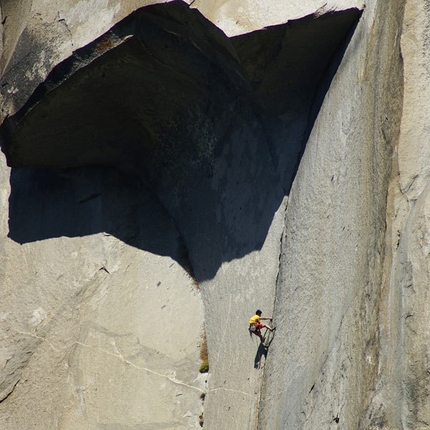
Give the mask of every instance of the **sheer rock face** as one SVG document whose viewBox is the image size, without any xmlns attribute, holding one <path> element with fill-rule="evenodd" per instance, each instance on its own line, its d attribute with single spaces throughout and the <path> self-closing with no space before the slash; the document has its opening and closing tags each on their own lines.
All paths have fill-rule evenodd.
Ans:
<svg viewBox="0 0 430 430">
<path fill-rule="evenodd" d="M 390 253 L 385 271 L 383 316 L 381 325 L 385 389 L 378 393 L 377 403 L 383 403 L 384 398 L 390 399 L 390 409 L 385 418 L 385 422 L 395 428 L 425 428 L 430 419 L 429 380 L 429 307 L 428 303 L 429 279 L 428 223 L 429 217 L 429 189 L 428 168 L 429 154 L 428 139 L 429 83 L 429 66 L 428 31 L 430 19 L 429 6 L 417 1 L 406 1 L 401 47 L 404 67 L 404 101 L 399 140 L 393 156 L 393 172 L 388 194 L 387 227 L 387 240 Z"/>
<path fill-rule="evenodd" d="M 403 11 L 403 5 L 383 2 L 369 5 L 352 39 L 336 76 L 326 96 L 311 134 L 289 197 L 275 308 L 278 327 L 272 353 L 283 360 L 268 360 L 260 421 L 261 428 L 401 428 L 388 415 L 401 409 L 401 405 L 389 397 L 394 393 L 386 385 L 388 378 L 382 377 L 394 356 L 385 356 L 388 340 L 381 330 L 381 305 L 385 303 L 384 282 L 389 273 L 383 271 L 384 261 L 389 266 L 385 243 L 387 195 L 387 187 L 391 174 L 393 147 L 397 144 L 402 110 L 402 67 L 399 48 Z M 367 52 L 364 59 L 358 52 Z M 402 387 L 397 387 L 395 392 L 400 393 Z"/>
<path fill-rule="evenodd" d="M 205 390 L 206 375 L 199 375 L 203 322 L 203 309 L 198 287 L 177 261 L 185 265 L 183 244 L 176 228 L 162 206 L 133 181 L 116 171 L 94 168 L 63 172 L 14 169 L 10 177 L 10 187 L 19 193 L 9 197 L 10 210 L 16 214 L 21 213 L 28 223 L 16 219 L 24 239 L 29 234 L 49 232 L 54 238 L 29 242 L 21 245 L 5 236 L 8 231 L 7 216 L 2 215 L 2 264 L 0 274 L 2 280 L 1 349 L 2 427 L 11 429 L 26 428 L 53 428 L 76 429 L 98 426 L 146 426 L 150 428 L 194 428 L 202 411 L 201 395 Z M 7 207 L 7 169 L 2 165 L 2 204 Z M 157 254 L 144 251 L 147 246 L 159 250 Z M 117 239 L 119 230 L 129 243 Z M 96 226 L 97 233 L 90 233 Z"/>
<path fill-rule="evenodd" d="M 147 2 L 102 0 L 49 2 L 0 1 L 2 17 L 1 102 L 2 167 L 0 171 L 0 279 L 1 283 L 0 422 L 2 429 L 163 428 L 201 428 L 245 429 L 314 428 L 416 429 L 428 422 L 427 256 L 427 103 L 428 9 L 418 1 L 394 2 L 370 0 L 361 15 L 361 3 L 344 0 L 329 2 L 253 2 L 195 1 L 191 8 L 180 2 L 147 6 Z M 268 350 L 249 340 L 245 323 L 257 308 L 275 316 L 276 334 Z M 210 375 L 198 374 L 203 324 L 208 338 Z"/>
</svg>

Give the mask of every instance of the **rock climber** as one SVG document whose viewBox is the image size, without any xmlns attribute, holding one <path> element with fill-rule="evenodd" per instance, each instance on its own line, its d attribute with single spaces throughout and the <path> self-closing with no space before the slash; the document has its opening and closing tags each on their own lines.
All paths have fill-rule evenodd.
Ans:
<svg viewBox="0 0 430 430">
<path fill-rule="evenodd" d="M 262 317 L 262 312 L 261 310 L 257 310 L 255 314 L 249 321 L 249 330 L 251 338 L 253 334 L 259 337 L 263 346 L 265 346 L 264 339 L 264 338 L 261 333 L 261 328 L 266 328 L 271 331 L 275 330 L 274 329 L 267 325 L 260 322 L 260 321 L 264 320 L 268 320 L 272 321 L 272 317 Z"/>
</svg>

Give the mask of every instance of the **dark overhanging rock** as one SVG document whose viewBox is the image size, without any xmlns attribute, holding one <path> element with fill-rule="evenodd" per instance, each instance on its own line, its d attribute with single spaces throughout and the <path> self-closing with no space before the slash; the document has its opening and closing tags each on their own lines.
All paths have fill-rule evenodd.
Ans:
<svg viewBox="0 0 430 430">
<path fill-rule="evenodd" d="M 8 118 L 1 127 L 2 141 L 9 165 L 15 167 L 59 168 L 92 165 L 113 166 L 155 179 L 163 172 L 180 176 L 191 166 L 207 164 L 220 140 L 236 125 L 265 115 L 278 116 L 293 111 L 300 115 L 308 110 L 324 73 L 333 56 L 360 15 L 357 9 L 328 13 L 319 17 L 312 16 L 230 39 L 199 13 L 181 1 L 141 8 L 116 25 L 108 32 L 57 66 L 37 89 L 20 111 Z"/>
<path fill-rule="evenodd" d="M 289 190 L 315 114 L 320 105 L 361 13 L 356 9 L 305 18 L 230 39 L 199 13 L 180 1 L 140 9 L 116 25 L 108 32 L 57 66 L 16 114 L 6 119 L 0 129 L 2 148 L 12 169 L 8 236 L 20 243 L 61 236 L 80 236 L 105 231 L 132 245 L 162 255 L 169 255 L 184 266 L 189 266 L 199 281 L 213 277 L 223 261 L 230 261 L 262 247 L 276 210 Z M 135 184 L 129 179 L 116 179 L 119 187 L 124 186 L 129 197 L 136 192 L 135 201 L 128 202 L 137 212 L 157 207 L 152 213 L 163 213 L 164 227 L 158 223 L 138 229 L 138 219 L 125 226 L 123 218 L 113 222 L 117 209 L 105 210 L 115 202 L 107 185 L 99 189 L 90 183 L 116 177 L 111 168 L 139 178 Z M 158 243 L 147 230 L 167 228 L 171 218 L 177 235 L 177 244 Z M 102 204 L 100 195 L 109 200 L 109 205 Z M 116 204 L 124 208 L 125 199 Z"/>
<path fill-rule="evenodd" d="M 285 24 L 274 26 L 232 38 L 232 43 L 240 59 L 242 66 L 266 112 L 274 116 L 279 116 L 290 110 L 298 110 L 308 108 L 329 65 L 337 51 L 342 48 L 362 13 L 356 9 L 349 9 L 344 11 L 327 13 L 318 17 L 310 15 L 300 19 L 290 21 Z"/>
</svg>

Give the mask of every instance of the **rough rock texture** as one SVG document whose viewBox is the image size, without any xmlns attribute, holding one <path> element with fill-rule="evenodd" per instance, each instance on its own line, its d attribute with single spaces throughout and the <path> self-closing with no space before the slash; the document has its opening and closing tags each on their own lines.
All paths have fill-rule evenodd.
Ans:
<svg viewBox="0 0 430 430">
<path fill-rule="evenodd" d="M 393 146 L 397 142 L 402 102 L 402 71 L 399 46 L 403 12 L 402 4 L 382 3 L 368 4 L 323 104 L 310 137 L 291 191 L 287 209 L 275 308 L 277 331 L 271 352 L 273 356 L 265 370 L 266 378 L 259 424 L 261 428 L 323 428 L 356 429 L 385 423 L 374 418 L 386 412 L 377 409 L 367 413 L 375 388 L 383 357 L 381 346 L 379 311 L 381 305 L 387 185 L 391 171 L 391 157 Z M 356 52 L 366 52 L 366 57 L 359 56 Z"/>
<path fill-rule="evenodd" d="M 384 271 L 383 296 L 380 328 L 381 334 L 381 380 L 373 404 L 375 410 L 382 410 L 375 423 L 390 428 L 424 429 L 429 427 L 430 419 L 429 376 L 429 309 L 428 305 L 429 273 L 428 223 L 429 215 L 429 169 L 428 126 L 429 40 L 430 10 L 427 3 L 407 0 L 405 6 L 401 48 L 404 67 L 404 98 L 399 140 L 393 155 L 393 169 L 389 188 L 387 214 L 387 255 Z"/>
<path fill-rule="evenodd" d="M 0 174 L 0 279 L 1 283 L 0 426 L 6 429 L 123 429 L 198 428 L 219 429 L 423 429 L 429 427 L 428 374 L 428 161 L 427 137 L 429 8 L 421 1 L 330 1 L 202 1 L 150 5 L 143 1 L 96 0 L 51 2 L 2 0 L 1 7 L 1 129 L 3 156 Z M 267 351 L 247 335 L 246 322 L 257 307 L 274 314 L 277 329 Z M 210 375 L 198 374 L 203 325 L 208 336 Z"/>
</svg>

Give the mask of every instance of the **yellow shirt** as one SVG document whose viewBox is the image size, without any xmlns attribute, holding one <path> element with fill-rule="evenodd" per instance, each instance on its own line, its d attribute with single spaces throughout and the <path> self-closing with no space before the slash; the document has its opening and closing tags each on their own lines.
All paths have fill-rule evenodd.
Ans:
<svg viewBox="0 0 430 430">
<path fill-rule="evenodd" d="M 253 316 L 249 321 L 249 325 L 256 324 L 256 323 L 260 323 L 260 316 L 256 314 L 256 315 Z"/>
</svg>

